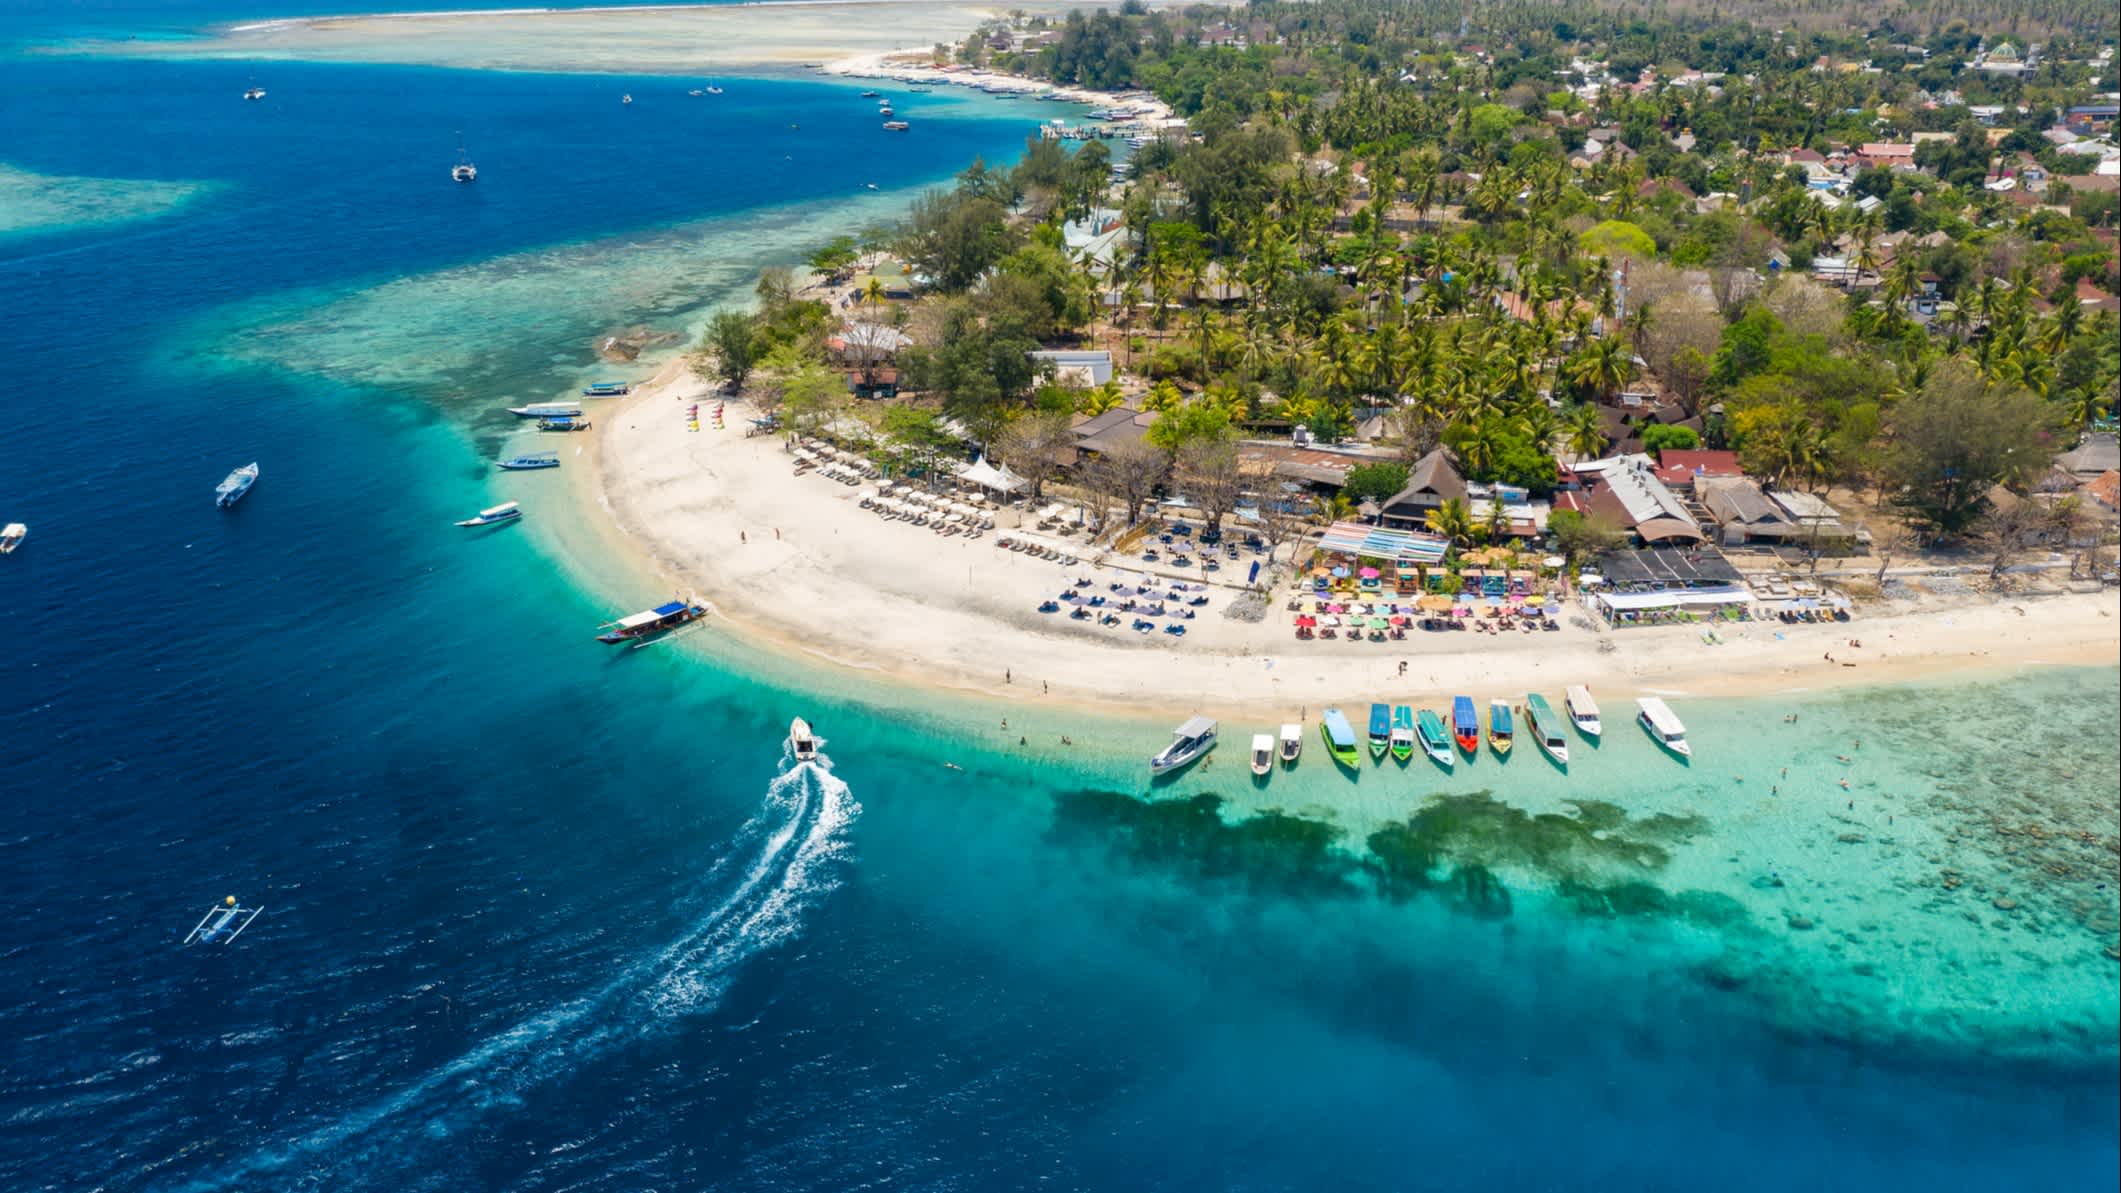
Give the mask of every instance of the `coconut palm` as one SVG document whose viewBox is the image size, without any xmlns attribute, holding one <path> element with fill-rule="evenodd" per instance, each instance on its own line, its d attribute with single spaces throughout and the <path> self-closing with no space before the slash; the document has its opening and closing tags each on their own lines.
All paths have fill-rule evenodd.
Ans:
<svg viewBox="0 0 2121 1193">
<path fill-rule="evenodd" d="M 1580 404 L 1573 407 L 1563 421 L 1565 441 L 1568 450 L 1580 459 L 1596 458 L 1604 449 L 1607 443 L 1602 420 L 1597 407 L 1589 404 Z"/>
<path fill-rule="evenodd" d="M 1430 530 L 1458 545 L 1468 545 L 1474 540 L 1475 522 L 1465 500 L 1461 498 L 1448 498 L 1437 508 L 1428 512 L 1424 520 Z"/>
</svg>

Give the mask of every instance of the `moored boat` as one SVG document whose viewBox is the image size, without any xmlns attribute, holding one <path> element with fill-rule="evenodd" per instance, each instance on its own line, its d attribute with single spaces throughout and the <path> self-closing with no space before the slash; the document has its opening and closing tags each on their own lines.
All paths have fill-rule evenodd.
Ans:
<svg viewBox="0 0 2121 1193">
<path fill-rule="evenodd" d="M 546 452 L 521 455 L 499 461 L 497 467 L 506 470 L 533 470 L 559 467 L 561 463 L 557 453 Z"/>
<path fill-rule="evenodd" d="M 595 381 L 584 387 L 581 392 L 584 397 L 599 398 L 622 396 L 631 393 L 631 384 L 618 381 Z"/>
<path fill-rule="evenodd" d="M 1684 726 L 1664 701 L 1656 697 L 1641 697 L 1636 700 L 1639 710 L 1637 720 L 1650 735 L 1668 750 L 1683 757 L 1691 757 L 1691 748 L 1686 739 Z"/>
<path fill-rule="evenodd" d="M 903 120 L 892 119 L 883 121 L 882 128 L 886 131 L 906 131 L 910 129 L 910 124 Z"/>
<path fill-rule="evenodd" d="M 596 640 L 608 644 L 620 644 L 647 640 L 705 616 L 707 609 L 695 599 L 680 599 L 599 626 L 601 632 Z"/>
<path fill-rule="evenodd" d="M 815 759 L 823 743 L 814 733 L 805 719 L 798 717 L 791 720 L 788 739 L 789 750 L 794 760 L 799 763 L 811 762 Z"/>
<path fill-rule="evenodd" d="M 1170 773 L 1182 768 L 1206 754 L 1215 746 L 1218 726 L 1213 719 L 1194 715 L 1174 731 L 1172 742 L 1150 760 L 1152 776 Z"/>
<path fill-rule="evenodd" d="M 555 432 L 571 432 L 589 429 L 592 421 L 584 417 L 574 416 L 541 417 L 536 424 L 538 431 Z"/>
<path fill-rule="evenodd" d="M 880 92 L 873 90 L 865 90 L 859 93 L 859 97 L 864 98 L 880 98 Z"/>
<path fill-rule="evenodd" d="M 215 495 L 217 508 L 228 509 L 244 498 L 259 478 L 260 470 L 256 461 L 233 470 L 216 488 Z"/>
<path fill-rule="evenodd" d="M 1417 714 L 1417 729 L 1422 748 L 1430 759 L 1449 769 L 1455 764 L 1451 746 L 1451 736 L 1441 717 L 1432 710 L 1424 708 Z"/>
<path fill-rule="evenodd" d="M 495 525 L 519 520 L 522 515 L 517 503 L 512 501 L 482 510 L 473 518 L 457 521 L 456 525 L 460 527 L 481 527 Z"/>
<path fill-rule="evenodd" d="M 1271 772 L 1275 754 L 1275 738 L 1268 734 L 1256 734 L 1252 737 L 1250 764 L 1252 773 L 1256 776 L 1265 777 Z"/>
<path fill-rule="evenodd" d="M 1511 751 L 1514 739 L 1514 720 L 1510 706 L 1506 700 L 1498 699 L 1490 701 L 1488 738 L 1490 746 L 1499 757 L 1506 757 Z"/>
<path fill-rule="evenodd" d="M 1568 762 L 1568 745 L 1561 718 L 1541 694 L 1531 693 L 1526 697 L 1525 710 L 1531 733 L 1541 749 L 1555 761 L 1565 767 Z"/>
<path fill-rule="evenodd" d="M 17 522 L 7 524 L 4 528 L 0 528 L 0 554 L 12 554 L 26 538 L 28 531 L 26 524 Z"/>
<path fill-rule="evenodd" d="M 264 99 L 267 93 L 264 88 L 253 85 L 246 89 L 242 98 L 247 101 L 256 101 Z"/>
<path fill-rule="evenodd" d="M 583 414 L 583 407 L 579 403 L 565 402 L 530 403 L 524 406 L 507 408 L 508 412 L 520 418 L 536 419 L 548 418 L 576 417 Z"/>
<path fill-rule="evenodd" d="M 1374 703 L 1370 707 L 1368 734 L 1368 748 L 1373 759 L 1381 759 L 1390 746 L 1390 709 L 1386 704 Z"/>
<path fill-rule="evenodd" d="M 1359 766 L 1360 752 L 1353 729 L 1339 708 L 1327 708 L 1321 714 L 1321 734 L 1329 752 L 1337 763 L 1352 768 Z"/>
<path fill-rule="evenodd" d="M 1299 723 L 1284 723 L 1280 729 L 1280 760 L 1285 767 L 1293 767 L 1299 759 L 1302 741 L 1302 731 Z"/>
<path fill-rule="evenodd" d="M 1579 733 L 1589 738 L 1597 739 L 1602 734 L 1602 724 L 1599 709 L 1585 685 L 1571 685 L 1565 692 L 1565 704 L 1571 721 Z"/>
<path fill-rule="evenodd" d="M 1395 705 L 1392 710 L 1392 722 L 1390 736 L 1390 750 L 1395 759 L 1403 763 L 1410 760 L 1414 751 L 1415 733 L 1412 709 L 1406 705 Z"/>
<path fill-rule="evenodd" d="M 1459 749 L 1469 756 L 1477 755 L 1480 738 L 1480 729 L 1476 709 L 1470 697 L 1458 696 L 1453 699 L 1452 714 L 1452 729 L 1454 738 Z"/>
</svg>

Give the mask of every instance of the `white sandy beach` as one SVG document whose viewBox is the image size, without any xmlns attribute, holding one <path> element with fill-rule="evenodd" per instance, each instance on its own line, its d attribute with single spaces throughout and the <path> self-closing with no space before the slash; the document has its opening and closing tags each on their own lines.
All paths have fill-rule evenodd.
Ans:
<svg viewBox="0 0 2121 1193">
<path fill-rule="evenodd" d="M 696 592 L 719 614 L 715 632 L 914 685 L 1016 696 L 1035 690 L 1059 702 L 1168 717 L 1193 711 L 1277 721 L 1336 703 L 1549 691 L 1580 682 L 1615 700 L 1631 694 L 1736 695 L 1917 679 L 1961 670 L 2110 662 L 2121 654 L 2121 627 L 2110 592 L 2023 600 L 1972 598 L 1868 605 L 1854 622 L 1834 625 L 1718 625 L 1723 644 L 1705 645 L 1696 626 L 1652 627 L 1597 634 L 1572 623 L 1572 605 L 1559 632 L 1501 635 L 1412 633 L 1401 642 L 1296 641 L 1278 590 L 1264 624 L 1222 617 L 1235 590 L 1220 587 L 1182 641 L 1035 612 L 1080 574 L 1102 589 L 1119 571 L 1086 563 L 1070 568 L 996 549 L 993 534 L 974 542 L 879 518 L 857 507 L 862 487 L 796 474 L 782 438 L 743 436 L 748 410 L 732 402 L 725 431 L 685 429 L 685 408 L 695 400 L 712 409 L 707 386 L 675 360 L 620 407 L 605 406 L 575 481 L 609 519 L 610 539 L 677 590 Z"/>
</svg>

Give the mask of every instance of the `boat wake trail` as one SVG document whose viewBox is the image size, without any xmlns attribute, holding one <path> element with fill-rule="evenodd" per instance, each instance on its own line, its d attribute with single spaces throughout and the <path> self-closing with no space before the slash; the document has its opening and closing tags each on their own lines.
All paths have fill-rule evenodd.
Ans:
<svg viewBox="0 0 2121 1193">
<path fill-rule="evenodd" d="M 799 934 L 807 911 L 837 886 L 849 827 L 861 808 L 823 757 L 812 763 L 785 762 L 758 812 L 736 835 L 701 887 L 712 906 L 674 941 L 627 964 L 607 984 L 501 1031 L 412 1083 L 184 1187 L 197 1190 L 254 1187 L 262 1173 L 300 1174 L 344 1189 L 370 1183 L 399 1190 L 419 1185 L 420 1144 L 440 1142 L 494 1109 L 520 1103 L 523 1095 L 617 1045 L 643 1038 L 683 1016 L 713 1009 L 747 961 Z"/>
</svg>

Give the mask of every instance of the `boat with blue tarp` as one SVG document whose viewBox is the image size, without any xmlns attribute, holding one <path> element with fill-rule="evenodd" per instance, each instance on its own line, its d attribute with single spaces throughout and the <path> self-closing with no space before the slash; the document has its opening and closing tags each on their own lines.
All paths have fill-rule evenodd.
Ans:
<svg viewBox="0 0 2121 1193">
<path fill-rule="evenodd" d="M 1360 753 L 1354 730 L 1338 707 L 1324 709 L 1321 716 L 1321 735 L 1329 752 L 1337 762 L 1344 766 L 1352 768 L 1359 765 Z"/>
<path fill-rule="evenodd" d="M 1452 709 L 1452 731 L 1458 748 L 1470 757 L 1477 755 L 1481 734 L 1477 711 L 1471 698 L 1463 695 L 1454 697 Z"/>
<path fill-rule="evenodd" d="M 704 617 L 707 611 L 706 607 L 696 599 L 678 599 L 651 609 L 623 617 L 599 627 L 598 641 L 608 644 L 638 643 L 657 637 L 671 630 Z"/>
<path fill-rule="evenodd" d="M 1372 757 L 1381 759 L 1389 747 L 1390 741 L 1390 710 L 1388 705 L 1381 703 L 1373 703 L 1370 708 L 1368 732 L 1368 746 Z"/>
<path fill-rule="evenodd" d="M 628 395 L 631 391 L 630 384 L 618 381 L 596 381 L 585 386 L 581 391 L 583 397 L 598 398 L 606 398 Z"/>
</svg>

